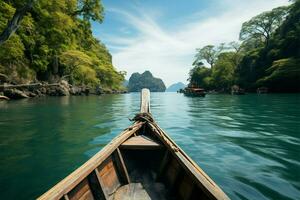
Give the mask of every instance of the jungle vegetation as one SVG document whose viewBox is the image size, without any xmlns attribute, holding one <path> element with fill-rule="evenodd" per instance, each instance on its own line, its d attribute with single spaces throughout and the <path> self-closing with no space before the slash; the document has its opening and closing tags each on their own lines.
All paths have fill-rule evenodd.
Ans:
<svg viewBox="0 0 300 200">
<path fill-rule="evenodd" d="M 254 91 L 259 87 L 267 87 L 274 92 L 300 92 L 300 0 L 296 0 L 289 6 L 276 8 L 270 11 L 264 12 L 243 23 L 240 33 L 240 41 L 227 44 L 223 43 L 217 46 L 209 45 L 203 47 L 196 50 L 195 60 L 189 74 L 189 82 L 194 85 L 210 90 L 226 91 L 230 90 L 231 86 L 237 85 L 249 91 Z M 210 67 L 204 66 L 205 61 Z"/>
<path fill-rule="evenodd" d="M 104 18 L 104 9 L 100 0 L 0 0 L 0 74 L 5 75 L 11 83 L 26 83 L 42 81 L 52 82 L 56 82 L 62 79 L 68 80 L 72 84 L 92 86 L 100 86 L 104 88 L 116 89 L 120 89 L 124 80 L 124 72 L 118 72 L 112 64 L 112 58 L 104 44 L 92 35 L 91 25 L 91 21 L 102 22 Z"/>
</svg>

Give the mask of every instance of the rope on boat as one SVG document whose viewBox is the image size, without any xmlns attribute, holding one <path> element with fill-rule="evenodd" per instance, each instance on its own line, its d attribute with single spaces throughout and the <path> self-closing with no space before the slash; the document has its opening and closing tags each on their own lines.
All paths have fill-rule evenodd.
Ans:
<svg viewBox="0 0 300 200">
<path fill-rule="evenodd" d="M 155 123 L 153 118 L 151 114 L 149 113 L 140 113 L 136 114 L 134 118 L 128 120 L 133 121 L 139 121 L 151 123 Z"/>
<path fill-rule="evenodd" d="M 176 152 L 179 150 L 177 146 L 176 146 L 171 142 L 170 141 L 161 131 L 161 130 L 154 120 L 151 114 L 152 113 L 137 113 L 133 119 L 128 119 L 131 121 L 136 121 L 144 122 L 150 125 L 153 125 L 149 127 L 153 127 L 157 130 L 156 131 L 162 139 L 163 140 Z"/>
</svg>

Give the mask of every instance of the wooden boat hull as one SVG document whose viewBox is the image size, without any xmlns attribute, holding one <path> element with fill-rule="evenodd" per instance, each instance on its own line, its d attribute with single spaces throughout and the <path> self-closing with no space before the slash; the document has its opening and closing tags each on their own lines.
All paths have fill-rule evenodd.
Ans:
<svg viewBox="0 0 300 200">
<path fill-rule="evenodd" d="M 141 114 L 133 125 L 125 130 L 115 138 L 99 152 L 79 168 L 48 191 L 39 198 L 39 200 L 52 199 L 64 199 L 69 200 L 82 199 L 104 199 L 108 200 L 117 199 L 134 199 L 138 200 L 145 199 L 221 199 L 229 199 L 226 195 L 204 172 L 200 167 L 185 154 L 151 118 L 149 114 Z M 142 111 L 150 111 L 146 103 L 141 103 Z"/>
</svg>

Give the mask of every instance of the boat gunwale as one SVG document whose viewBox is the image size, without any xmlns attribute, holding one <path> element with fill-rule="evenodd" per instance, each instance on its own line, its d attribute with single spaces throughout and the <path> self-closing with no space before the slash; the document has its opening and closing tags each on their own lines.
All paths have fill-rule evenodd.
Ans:
<svg viewBox="0 0 300 200">
<path fill-rule="evenodd" d="M 101 150 L 93 156 L 83 164 L 65 178 L 61 180 L 55 185 L 39 197 L 38 196 L 37 200 L 58 199 L 64 196 L 83 180 L 108 158 L 119 146 L 123 142 L 131 136 L 138 130 L 143 126 L 144 122 L 136 122 L 131 126 L 126 129 L 117 136 Z"/>
</svg>

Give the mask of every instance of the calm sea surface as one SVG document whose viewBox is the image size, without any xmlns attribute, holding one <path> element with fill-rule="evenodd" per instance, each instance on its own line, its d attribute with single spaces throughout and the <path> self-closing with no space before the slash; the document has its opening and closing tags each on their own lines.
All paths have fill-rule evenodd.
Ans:
<svg viewBox="0 0 300 200">
<path fill-rule="evenodd" d="M 300 94 L 274 94 L 262 95 L 250 94 L 242 96 L 218 95 L 209 95 L 204 98 L 189 98 L 177 93 L 151 93 L 151 111 L 159 124 L 220 186 L 232 199 L 251 199 L 255 200 L 264 199 L 300 199 Z M 6 102 L 0 102 L 0 199 L 33 199 L 37 197 L 87 160 L 130 124 L 128 117 L 132 118 L 139 109 L 139 93 L 132 94 L 80 97 L 49 97 Z"/>
</svg>

